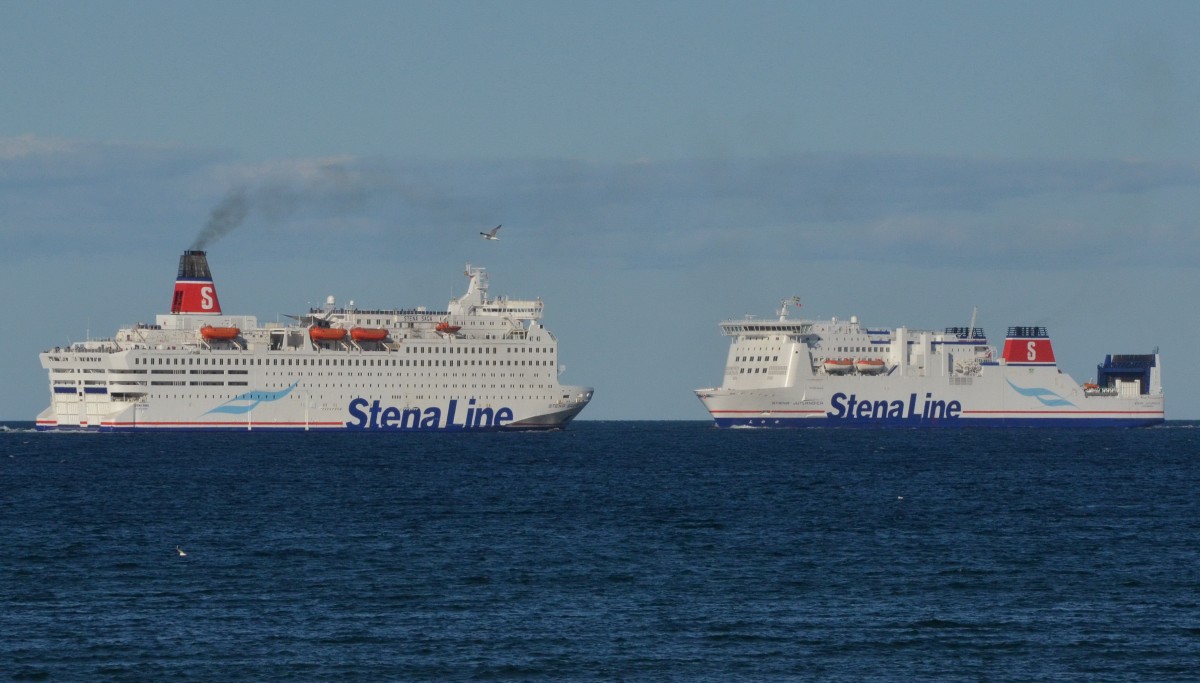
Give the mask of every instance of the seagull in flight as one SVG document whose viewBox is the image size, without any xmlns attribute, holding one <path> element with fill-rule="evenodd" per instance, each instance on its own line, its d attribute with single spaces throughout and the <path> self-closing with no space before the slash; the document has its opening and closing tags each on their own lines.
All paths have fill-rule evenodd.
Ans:
<svg viewBox="0 0 1200 683">
<path fill-rule="evenodd" d="M 495 241 L 500 239 L 497 235 L 498 231 L 503 226 L 498 225 L 490 231 L 480 233 L 485 240 L 491 240 Z"/>
</svg>

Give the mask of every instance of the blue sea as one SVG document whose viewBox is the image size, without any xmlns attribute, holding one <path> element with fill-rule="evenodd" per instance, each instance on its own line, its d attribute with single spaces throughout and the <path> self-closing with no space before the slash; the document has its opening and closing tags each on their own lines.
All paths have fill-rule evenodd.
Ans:
<svg viewBox="0 0 1200 683">
<path fill-rule="evenodd" d="M 67 681 L 381 681 L 1193 681 L 1200 678 L 1200 427 L 1190 422 L 1143 430 L 719 431 L 702 422 L 582 422 L 559 432 L 467 434 L 45 434 L 9 424 L 0 437 L 0 679 Z"/>
</svg>

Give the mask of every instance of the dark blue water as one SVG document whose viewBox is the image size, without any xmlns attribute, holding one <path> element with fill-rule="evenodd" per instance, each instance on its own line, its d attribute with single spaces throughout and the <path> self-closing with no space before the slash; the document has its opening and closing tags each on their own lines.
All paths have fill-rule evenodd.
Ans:
<svg viewBox="0 0 1200 683">
<path fill-rule="evenodd" d="M 560 433 L 348 435 L 294 434 L 81 435 L 0 431 L 0 677 L 19 680 L 545 680 L 756 681 L 760 680 L 1135 681 L 1197 680 L 1200 661 L 1200 430 L 1189 424 L 1135 431 L 717 431 L 701 423 L 579 423 Z"/>
</svg>

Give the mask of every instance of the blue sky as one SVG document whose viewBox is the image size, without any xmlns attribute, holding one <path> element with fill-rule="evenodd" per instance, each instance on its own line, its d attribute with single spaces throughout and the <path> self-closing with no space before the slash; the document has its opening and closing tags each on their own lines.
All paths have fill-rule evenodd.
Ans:
<svg viewBox="0 0 1200 683">
<path fill-rule="evenodd" d="M 1163 350 L 1169 419 L 1200 419 L 1200 368 L 1191 359 L 1200 328 L 1192 298 L 1200 289 L 1200 212 L 1200 3 L 948 3 L 588 2 L 215 2 L 3 2 L 0 29 L 0 284 L 15 332 L 0 340 L 0 419 L 32 419 L 49 398 L 37 351 L 151 318 L 167 309 L 177 260 L 230 192 L 245 192 L 251 208 L 243 224 L 208 248 L 225 311 L 274 319 L 328 296 L 372 306 L 441 305 L 465 286 L 463 263 L 486 265 L 496 293 L 544 298 L 547 325 L 561 340 L 564 380 L 597 387 L 586 419 L 704 419 L 691 389 L 719 383 L 727 344 L 716 323 L 748 313 L 768 315 L 784 296 L 800 294 L 811 317 L 856 315 L 873 325 L 939 328 L 967 324 L 973 307 L 997 343 L 1008 324 L 1047 324 L 1062 367 L 1083 382 L 1106 353 Z M 483 242 L 477 232 L 504 223 L 501 242 Z"/>
</svg>

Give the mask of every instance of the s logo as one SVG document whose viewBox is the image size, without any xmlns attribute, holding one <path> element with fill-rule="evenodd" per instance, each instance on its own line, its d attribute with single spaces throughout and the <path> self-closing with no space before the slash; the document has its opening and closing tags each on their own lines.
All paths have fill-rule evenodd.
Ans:
<svg viewBox="0 0 1200 683">
<path fill-rule="evenodd" d="M 1027 358 L 1030 362 L 1036 360 L 1037 353 L 1036 352 L 1035 341 L 1029 341 L 1027 347 Z"/>
<path fill-rule="evenodd" d="M 213 288 L 210 286 L 206 286 L 201 288 L 200 292 L 202 301 L 201 302 L 201 307 L 206 310 L 210 310 L 214 308 L 213 295 Z M 1032 355 L 1032 347 L 1030 352 Z"/>
</svg>

